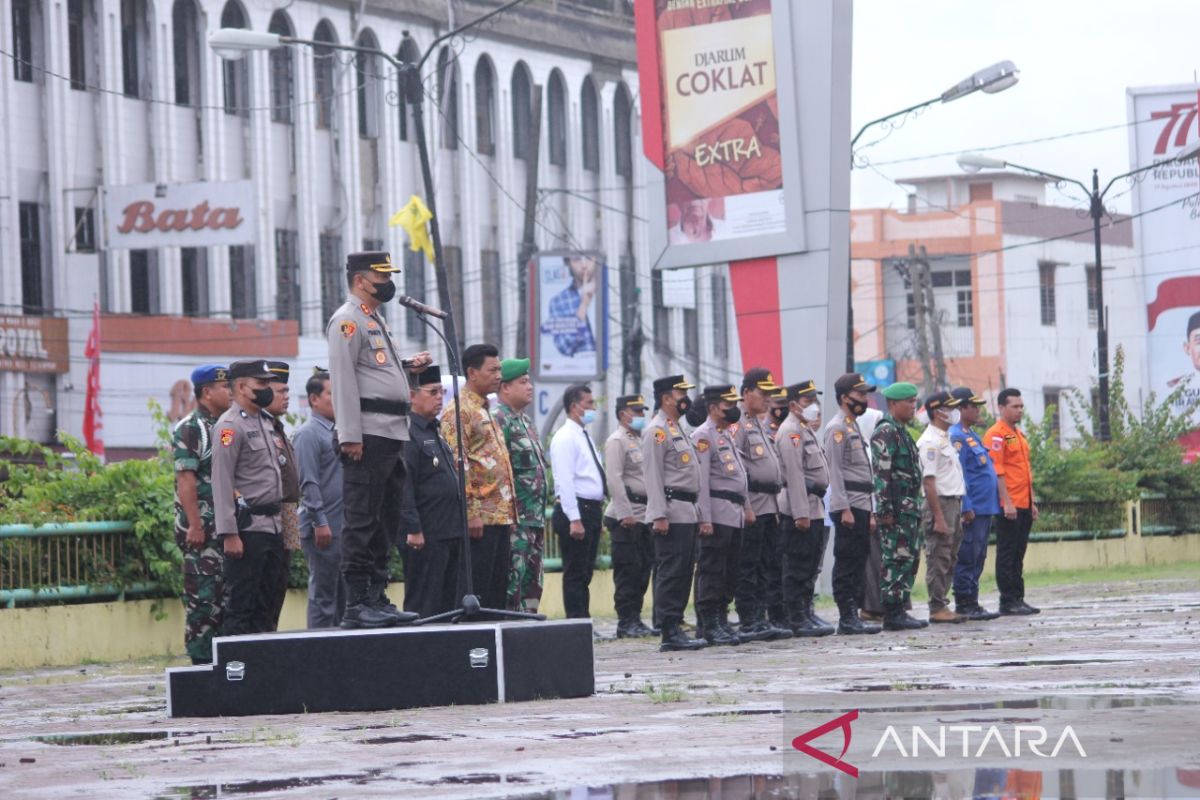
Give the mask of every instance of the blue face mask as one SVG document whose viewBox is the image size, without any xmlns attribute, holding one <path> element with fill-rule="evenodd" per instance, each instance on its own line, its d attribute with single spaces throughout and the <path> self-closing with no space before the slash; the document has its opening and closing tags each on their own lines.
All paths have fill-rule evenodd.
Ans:
<svg viewBox="0 0 1200 800">
<path fill-rule="evenodd" d="M 588 409 L 583 412 L 581 420 L 581 425 L 587 426 L 595 422 L 597 415 L 595 409 Z"/>
<path fill-rule="evenodd" d="M 630 421 L 630 426 L 633 431 L 638 432 L 643 431 L 646 422 L 645 417 L 633 417 Z"/>
</svg>

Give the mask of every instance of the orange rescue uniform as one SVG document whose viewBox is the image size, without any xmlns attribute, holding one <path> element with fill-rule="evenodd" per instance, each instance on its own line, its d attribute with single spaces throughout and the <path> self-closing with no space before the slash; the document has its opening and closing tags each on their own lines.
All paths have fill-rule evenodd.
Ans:
<svg viewBox="0 0 1200 800">
<path fill-rule="evenodd" d="M 1015 507 L 1021 509 L 1032 508 L 1033 486 L 1029 444 L 1023 432 L 1000 419 L 986 433 L 984 439 L 989 451 L 995 471 L 1004 482 L 1010 497 Z"/>
</svg>

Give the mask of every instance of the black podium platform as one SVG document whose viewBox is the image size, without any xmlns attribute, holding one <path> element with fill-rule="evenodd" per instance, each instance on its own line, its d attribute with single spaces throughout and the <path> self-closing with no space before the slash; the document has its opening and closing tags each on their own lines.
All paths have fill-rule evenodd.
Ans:
<svg viewBox="0 0 1200 800">
<path fill-rule="evenodd" d="M 370 711 L 456 704 L 476 704 L 590 696 L 595 687 L 591 620 L 558 621 L 478 623 L 347 631 L 322 630 L 217 638 L 213 641 L 214 664 L 167 669 L 167 709 L 169 717 L 205 717 L 343 711 Z"/>
</svg>

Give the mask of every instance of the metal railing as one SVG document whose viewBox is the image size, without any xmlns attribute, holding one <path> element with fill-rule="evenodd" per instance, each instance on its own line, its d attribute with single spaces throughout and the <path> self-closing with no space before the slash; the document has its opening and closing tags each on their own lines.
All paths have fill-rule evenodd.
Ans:
<svg viewBox="0 0 1200 800">
<path fill-rule="evenodd" d="M 1141 498 L 1139 515 L 1140 519 L 1139 529 L 1142 536 L 1175 535 L 1200 529 L 1200 497 L 1184 498 L 1169 498 L 1154 496 Z"/>
<path fill-rule="evenodd" d="M 1057 541 L 1075 539 L 1119 538 L 1126 535 L 1128 526 L 1127 504 L 1120 502 L 1065 501 L 1052 501 L 1038 504 L 1039 516 L 1032 528 L 1031 541 Z"/>
</svg>

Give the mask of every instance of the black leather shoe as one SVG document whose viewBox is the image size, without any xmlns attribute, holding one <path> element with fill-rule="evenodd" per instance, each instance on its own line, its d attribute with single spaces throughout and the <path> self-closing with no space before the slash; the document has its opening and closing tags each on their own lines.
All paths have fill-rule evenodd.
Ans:
<svg viewBox="0 0 1200 800">
<path fill-rule="evenodd" d="M 678 623 L 663 623 L 662 638 L 660 646 L 660 652 L 681 651 L 692 651 L 702 649 L 708 646 L 707 642 L 701 639 L 693 639 L 682 632 Z"/>
<path fill-rule="evenodd" d="M 974 621 L 989 621 L 997 618 L 1001 615 L 996 612 L 988 611 L 977 603 L 965 611 L 959 610 L 960 614 L 965 613 L 969 620 Z"/>
<path fill-rule="evenodd" d="M 371 583 L 368 588 L 366 603 L 376 610 L 392 618 L 395 624 L 407 624 L 419 618 L 419 613 L 402 611 L 392 604 L 386 594 L 386 586 L 381 583 Z"/>
<path fill-rule="evenodd" d="M 342 629 L 379 628 L 396 626 L 398 620 L 393 616 L 363 602 L 346 606 L 340 626 Z"/>
<path fill-rule="evenodd" d="M 739 625 L 736 634 L 740 642 L 744 643 L 758 641 L 765 641 L 770 639 L 773 631 L 765 621 L 759 620 L 757 621 L 749 621 Z"/>
<path fill-rule="evenodd" d="M 616 630 L 616 639 L 633 638 L 638 638 L 643 635 L 637 630 L 635 621 L 627 619 L 623 619 L 618 622 Z"/>
<path fill-rule="evenodd" d="M 1001 604 L 998 612 L 1000 616 L 1016 616 L 1025 615 L 1027 614 L 1019 604 Z"/>
<path fill-rule="evenodd" d="M 760 628 L 766 632 L 765 640 L 770 641 L 784 640 L 793 638 L 794 634 L 789 624 L 779 620 L 769 620 L 764 622 L 760 623 Z"/>
<path fill-rule="evenodd" d="M 795 637 L 808 638 L 813 638 L 825 636 L 834 633 L 834 628 L 824 628 L 813 623 L 811 619 L 806 616 L 800 616 L 798 615 L 791 624 L 791 629 Z"/>
<path fill-rule="evenodd" d="M 635 621 L 635 629 L 637 632 L 637 636 L 642 637 L 658 636 L 662 633 L 660 629 L 647 626 L 640 618 Z"/>
<path fill-rule="evenodd" d="M 1020 602 L 1020 606 L 1023 610 L 1026 615 L 1038 614 L 1041 613 L 1041 610 L 1037 608 L 1030 605 L 1022 600 Z"/>
<path fill-rule="evenodd" d="M 722 627 L 717 613 L 710 611 L 701 615 L 700 622 L 702 630 L 701 636 L 708 644 L 716 646 L 735 646 L 740 643 L 737 636 L 726 632 Z"/>
<path fill-rule="evenodd" d="M 844 615 L 840 618 L 837 628 L 837 635 L 852 635 L 877 634 L 881 632 L 882 628 L 878 625 L 863 623 L 856 614 Z"/>
<path fill-rule="evenodd" d="M 894 631 L 917 630 L 927 627 L 927 623 L 914 618 L 907 614 L 903 608 L 889 608 L 885 610 L 883 624 L 883 630 L 888 631 Z"/>
<path fill-rule="evenodd" d="M 834 629 L 834 625 L 825 620 L 815 613 L 814 607 L 810 604 L 806 606 L 808 619 L 818 626 L 827 629 L 832 633 Z"/>
</svg>

